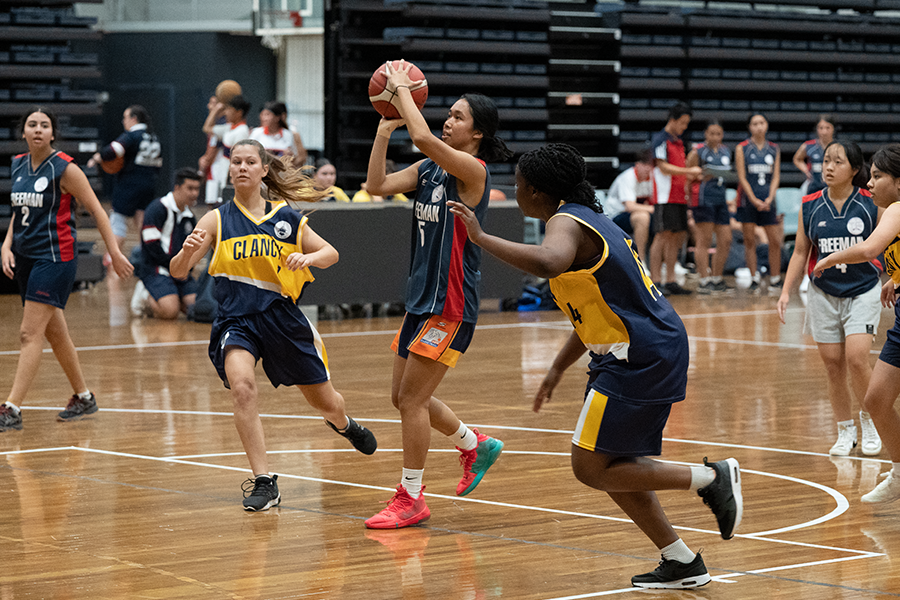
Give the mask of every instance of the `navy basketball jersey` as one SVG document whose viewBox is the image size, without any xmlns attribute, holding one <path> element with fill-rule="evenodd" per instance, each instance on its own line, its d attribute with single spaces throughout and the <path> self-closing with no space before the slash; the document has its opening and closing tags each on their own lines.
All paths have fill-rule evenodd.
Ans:
<svg viewBox="0 0 900 600">
<path fill-rule="evenodd" d="M 745 173 L 754 195 L 758 200 L 764 200 L 769 196 L 771 183 L 773 177 L 775 164 L 779 151 L 778 145 L 767 140 L 760 150 L 750 138 L 739 144 L 743 148 Z M 738 185 L 737 196 L 737 206 L 750 206 L 749 202 L 744 199 L 745 193 Z"/>
<path fill-rule="evenodd" d="M 549 281 L 555 302 L 571 321 L 581 340 L 591 352 L 591 371 L 599 371 L 591 386 L 606 395 L 650 403 L 677 402 L 685 397 L 689 352 L 687 335 L 681 319 L 653 283 L 639 259 L 631 239 L 609 219 L 586 206 L 575 204 L 563 204 L 552 218 L 571 218 L 597 235 L 603 242 L 603 253 L 589 264 L 571 266 L 569 270 Z"/>
<path fill-rule="evenodd" d="M 215 297 L 218 302 L 219 318 L 245 315 L 263 312 L 274 302 L 285 300 L 296 303 L 305 285 L 314 279 L 308 268 L 292 271 L 285 268 L 284 261 L 291 253 L 299 252 L 302 245 L 302 233 L 308 219 L 291 209 L 283 202 L 276 203 L 259 221 L 235 200 L 217 209 L 217 237 L 213 255 L 208 271 L 215 279 Z"/>
<path fill-rule="evenodd" d="M 481 249 L 469 241 L 467 231 L 461 220 L 448 211 L 447 201 L 461 202 L 457 189 L 457 179 L 428 158 L 418 168 L 418 181 L 414 206 L 410 274 L 407 287 L 406 311 L 414 315 L 433 314 L 443 316 L 449 320 L 475 323 L 478 317 Z M 481 200 L 473 210 L 479 223 L 483 222 L 491 187 L 490 173 L 485 166 L 485 185 Z"/>
<path fill-rule="evenodd" d="M 74 215 L 74 198 L 61 190 L 61 179 L 68 165 L 73 162 L 73 158 L 57 150 L 41 163 L 36 169 L 32 169 L 30 153 L 13 157 L 11 174 L 12 182 L 11 198 L 13 233 L 13 251 L 28 258 L 64 262 L 70 261 L 76 258 L 76 235 Z"/>
<path fill-rule="evenodd" d="M 726 187 L 724 179 L 724 174 L 732 171 L 732 158 L 730 150 L 721 143 L 715 151 L 705 144 L 700 144 L 695 147 L 699 158 L 699 165 L 706 170 L 716 173 L 722 173 L 722 175 L 700 183 L 698 193 L 697 202 L 699 206 L 717 206 L 726 204 Z"/>
<path fill-rule="evenodd" d="M 130 216 L 135 208 L 143 210 L 153 198 L 157 179 L 163 163 L 160 144 L 156 135 L 147 131 L 146 124 L 137 124 L 128 131 L 120 135 L 115 141 L 100 150 L 101 158 L 106 161 L 119 156 L 125 160 L 123 166 L 116 176 L 116 182 L 113 192 L 114 208 Z"/>
<path fill-rule="evenodd" d="M 806 152 L 807 161 L 807 166 L 810 172 L 810 177 L 806 193 L 811 194 L 827 187 L 822 176 L 822 172 L 824 156 L 824 147 L 819 143 L 818 139 L 813 139 L 805 142 L 804 145 Z"/>
<path fill-rule="evenodd" d="M 877 210 L 868 191 L 856 187 L 838 212 L 828 196 L 828 187 L 803 198 L 802 209 L 804 231 L 812 244 L 815 255 L 811 264 L 833 253 L 857 244 L 867 238 L 875 228 L 877 220 Z M 879 266 L 870 262 L 855 264 L 841 264 L 825 270 L 821 277 L 812 278 L 811 282 L 824 292 L 834 297 L 853 297 L 868 291 L 879 283 L 880 271 Z"/>
</svg>

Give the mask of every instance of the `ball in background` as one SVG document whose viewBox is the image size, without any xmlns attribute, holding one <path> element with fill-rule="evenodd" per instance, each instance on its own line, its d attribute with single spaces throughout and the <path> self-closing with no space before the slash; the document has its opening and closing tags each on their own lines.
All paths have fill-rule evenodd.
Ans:
<svg viewBox="0 0 900 600">
<path fill-rule="evenodd" d="M 387 78 L 384 63 L 373 73 L 368 86 L 369 98 L 374 108 L 386 119 L 395 119 L 400 118 L 400 114 L 390 102 L 392 94 L 385 89 Z M 427 83 L 421 87 L 411 91 L 412 97 L 418 109 L 422 109 L 428 97 L 428 88 Z M 411 66 L 409 73 L 410 80 L 420 81 L 426 78 L 418 67 L 406 60 Z M 401 61 L 395 60 L 391 62 L 393 69 L 399 69 Z"/>
<path fill-rule="evenodd" d="M 230 101 L 233 97 L 242 93 L 242 88 L 236 81 L 228 79 L 222 81 L 216 86 L 215 95 L 218 100 L 223 103 Z"/>
<path fill-rule="evenodd" d="M 98 164 L 104 172 L 108 174 L 115 174 L 119 172 L 124 166 L 124 157 L 117 157 L 111 160 L 107 161 L 102 161 Z"/>
</svg>

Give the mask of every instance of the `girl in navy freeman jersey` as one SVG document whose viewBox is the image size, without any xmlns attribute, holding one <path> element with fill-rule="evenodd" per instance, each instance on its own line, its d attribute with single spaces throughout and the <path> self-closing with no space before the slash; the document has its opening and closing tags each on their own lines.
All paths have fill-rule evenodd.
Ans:
<svg viewBox="0 0 900 600">
<path fill-rule="evenodd" d="M 478 316 L 480 249 L 468 242 L 465 226 L 448 211 L 448 201 L 459 201 L 472 208 L 482 220 L 488 205 L 491 178 L 484 162 L 508 160 L 512 154 L 495 135 L 499 121 L 495 103 L 481 94 L 466 94 L 452 106 L 443 126 L 441 139 L 435 138 L 413 100 L 409 89 L 426 84 L 409 79 L 409 65 L 401 61 L 397 71 L 388 63 L 387 89 L 394 94 L 392 102 L 403 119 L 380 121 L 370 157 L 366 185 L 368 192 L 381 196 L 415 191 L 410 275 L 407 286 L 406 315 L 392 346 L 395 354 L 391 400 L 401 413 L 403 445 L 403 471 L 401 483 L 387 507 L 364 523 L 368 528 L 400 528 L 420 522 L 431 516 L 424 498 L 422 481 L 432 427 L 456 441 L 464 474 L 457 487 L 457 495 L 466 495 L 476 487 L 502 450 L 502 442 L 466 427 L 446 405 L 432 395 L 448 369 L 468 347 Z M 405 124 L 415 145 L 428 157 L 399 172 L 386 175 L 385 162 L 389 138 L 394 129 Z"/>
<path fill-rule="evenodd" d="M 885 503 L 900 500 L 900 417 L 894 405 L 900 392 L 900 304 L 896 302 L 897 290 L 900 285 L 900 144 L 891 144 L 878 150 L 872 158 L 871 178 L 867 184 L 875 204 L 885 211 L 875 231 L 864 241 L 824 257 L 813 267 L 814 275 L 819 278 L 835 268 L 857 263 L 867 263 L 878 258 L 884 253 L 886 269 L 889 278 L 881 289 L 881 303 L 888 308 L 893 307 L 896 316 L 894 326 L 888 330 L 886 340 L 872 373 L 863 403 L 864 407 L 870 413 L 893 464 L 893 469 L 883 474 L 884 480 L 860 500 L 865 503 Z"/>
<path fill-rule="evenodd" d="M 872 262 L 853 264 L 841 264 L 810 281 L 806 324 L 818 346 L 828 379 L 829 394 L 839 436 L 830 450 L 830 455 L 847 456 L 857 444 L 858 434 L 851 411 L 851 388 L 861 405 L 872 374 L 869 356 L 881 315 L 880 296 L 880 265 Z M 826 147 L 823 162 L 823 178 L 828 187 L 804 197 L 801 207 L 795 245 L 777 307 L 779 317 L 784 324 L 791 287 L 799 282 L 811 264 L 836 252 L 860 243 L 872 234 L 882 211 L 873 202 L 870 193 L 863 188 L 869 178 L 861 150 L 852 142 L 834 141 Z M 882 447 L 876 428 L 868 413 L 860 411 L 862 450 L 865 455 L 878 455 Z"/>
<path fill-rule="evenodd" d="M 819 117 L 816 127 L 817 138 L 809 140 L 799 147 L 793 157 L 793 163 L 806 177 L 806 194 L 812 194 L 826 187 L 822 174 L 822 166 L 825 147 L 832 142 L 835 130 L 834 118 L 830 115 L 824 114 Z"/>
<path fill-rule="evenodd" d="M 719 122 L 713 121 L 707 125 L 705 132 L 705 142 L 696 146 L 687 157 L 686 162 L 687 167 L 702 166 L 705 174 L 698 180 L 691 184 L 692 208 L 697 234 L 695 253 L 695 259 L 700 277 L 699 293 L 707 294 L 727 291 L 729 288 L 724 280 L 723 273 L 732 239 L 729 209 L 726 200 L 725 176 L 732 173 L 732 159 L 730 150 L 722 143 L 724 131 Z M 712 246 L 713 234 L 716 238 L 716 248 L 712 261 L 712 268 L 710 273 L 709 250 Z"/>
<path fill-rule="evenodd" d="M 691 552 L 670 524 L 653 490 L 694 489 L 714 511 L 723 539 L 731 539 L 743 516 L 739 465 L 735 459 L 690 467 L 658 462 L 646 457 L 661 454 L 662 433 L 672 404 L 685 399 L 689 353 L 688 340 L 682 321 L 651 280 L 639 259 L 631 239 L 604 215 L 586 178 L 585 162 L 576 149 L 564 144 L 551 144 L 521 156 L 516 173 L 516 197 L 523 214 L 546 222 L 546 234 L 541 246 L 520 244 L 484 233 L 474 212 L 460 202 L 450 203 L 451 211 L 464 220 L 471 241 L 500 259 L 521 270 L 549 279 L 553 298 L 575 327 L 534 397 L 534 412 L 549 400 L 564 371 L 589 350 L 591 361 L 586 396 L 572 442 L 572 465 L 576 477 L 586 485 L 605 492 L 661 550 L 663 560 L 657 570 L 631 578 L 634 586 L 649 588 L 695 588 L 711 581 L 700 554 Z"/>
<path fill-rule="evenodd" d="M 737 206 L 737 218 L 742 225 L 746 263 L 753 277 L 751 292 L 759 289 L 759 276 L 757 269 L 755 228 L 762 225 L 768 238 L 770 288 L 775 289 L 781 287 L 781 263 L 782 229 L 778 221 L 775 200 L 777 190 L 780 184 L 780 151 L 777 145 L 766 140 L 768 122 L 762 114 L 757 113 L 750 116 L 748 125 L 751 137 L 739 144 L 735 151 L 735 167 L 739 182 L 736 200 Z"/>
<path fill-rule="evenodd" d="M 11 200 L 13 215 L 2 246 L 2 268 L 5 275 L 17 280 L 24 307 L 21 328 L 21 353 L 7 402 L 0 406 L 0 430 L 22 429 L 22 417 L 18 407 L 36 376 L 42 356 L 43 338 L 48 340 L 74 391 L 66 409 L 58 414 L 58 421 L 74 420 L 97 411 L 96 399 L 87 386 L 74 345 L 70 338 L 63 310 L 75 282 L 76 264 L 75 199 L 91 213 L 112 259 L 112 266 L 121 278 L 130 275 L 134 268 L 119 250 L 108 219 L 83 172 L 74 163 L 72 158 L 52 147 L 57 131 L 55 116 L 45 108 L 36 107 L 23 117 L 22 130 L 29 152 L 13 158 Z"/>
<path fill-rule="evenodd" d="M 312 180 L 290 166 L 291 157 L 273 158 L 258 141 L 247 139 L 236 142 L 231 148 L 229 176 L 235 187 L 234 200 L 204 215 L 170 264 L 169 272 L 175 278 L 184 278 L 210 248 L 214 249 L 208 272 L 214 277 L 218 313 L 211 330 L 209 355 L 220 377 L 232 393 L 235 423 L 254 476 L 245 483 L 244 510 L 260 512 L 281 503 L 275 475 L 270 475 L 254 373 L 257 362 L 262 358 L 263 368 L 273 386 L 285 385 L 296 386 L 314 408 L 321 413 L 329 427 L 348 439 L 358 451 L 371 455 L 378 445 L 373 434 L 345 414 L 343 397 L 332 386 L 326 351 L 318 333 L 296 304 L 306 284 L 314 280 L 309 267 L 326 268 L 337 262 L 339 253 L 307 225 L 307 218 L 292 210 L 284 200 L 321 200 L 322 194 L 315 191 Z M 272 203 L 261 196 L 261 183 L 266 186 Z"/>
</svg>

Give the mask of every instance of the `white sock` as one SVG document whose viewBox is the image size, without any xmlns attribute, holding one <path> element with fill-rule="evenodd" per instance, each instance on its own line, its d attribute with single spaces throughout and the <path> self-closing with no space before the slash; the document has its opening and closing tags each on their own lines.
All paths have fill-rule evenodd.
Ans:
<svg viewBox="0 0 900 600">
<path fill-rule="evenodd" d="M 854 425 L 854 423 L 853 419 L 850 419 L 850 420 L 838 422 L 837 424 L 840 428 L 840 426 L 844 426 L 849 427 Z"/>
<path fill-rule="evenodd" d="M 5 401 L 5 405 L 12 409 L 15 414 L 19 414 L 21 412 L 20 411 L 19 407 L 9 400 Z"/>
<path fill-rule="evenodd" d="M 457 443 L 456 444 L 461 450 L 471 450 L 477 447 L 478 444 L 477 435 L 463 423 L 461 422 L 458 431 L 451 436 Z"/>
<path fill-rule="evenodd" d="M 90 390 L 86 390 L 85 392 L 76 394 L 78 398 L 86 401 L 90 399 L 92 394 L 91 394 Z"/>
<path fill-rule="evenodd" d="M 661 549 L 661 553 L 664 559 L 669 560 L 674 560 L 684 564 L 689 564 L 694 560 L 695 555 L 686 545 L 680 537 L 678 540 L 667 546 Z"/>
<path fill-rule="evenodd" d="M 261 477 L 265 477 L 271 479 L 272 479 L 270 474 L 266 473 L 262 474 L 256 474 L 254 475 L 254 479 L 257 479 Z"/>
<path fill-rule="evenodd" d="M 893 462 L 892 465 L 892 473 L 895 474 L 900 478 L 900 462 Z"/>
<path fill-rule="evenodd" d="M 770 277 L 770 284 L 777 284 L 781 281 L 781 277 L 779 274 L 778 276 L 774 276 Z"/>
<path fill-rule="evenodd" d="M 715 479 L 716 474 L 715 470 L 710 467 L 704 466 L 690 466 L 691 472 L 691 476 L 690 491 L 695 491 L 712 483 Z"/>
<path fill-rule="evenodd" d="M 412 498 L 417 499 L 421 494 L 424 469 L 418 470 L 404 468 L 402 470 L 402 477 L 401 484 L 407 491 Z"/>
<path fill-rule="evenodd" d="M 713 282 L 714 283 L 719 283 L 723 281 L 725 277 L 721 276 L 714 276 L 710 278 Z"/>
<path fill-rule="evenodd" d="M 710 282 L 711 278 L 709 277 L 701 277 L 700 280 L 700 284 L 703 285 L 704 285 Z"/>
</svg>

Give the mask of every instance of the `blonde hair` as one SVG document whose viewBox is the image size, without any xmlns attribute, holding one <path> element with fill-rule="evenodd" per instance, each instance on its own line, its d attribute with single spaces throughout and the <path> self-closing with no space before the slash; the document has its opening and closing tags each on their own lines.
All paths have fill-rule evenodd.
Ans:
<svg viewBox="0 0 900 600">
<path fill-rule="evenodd" d="M 316 202 L 330 197 L 328 191 L 318 186 L 308 167 L 296 168 L 292 166 L 292 156 L 277 157 L 268 152 L 259 141 L 251 139 L 244 139 L 234 144 L 233 148 L 243 145 L 256 147 L 263 165 L 268 167 L 268 173 L 262 178 L 271 200 L 279 199 L 289 202 Z"/>
</svg>

